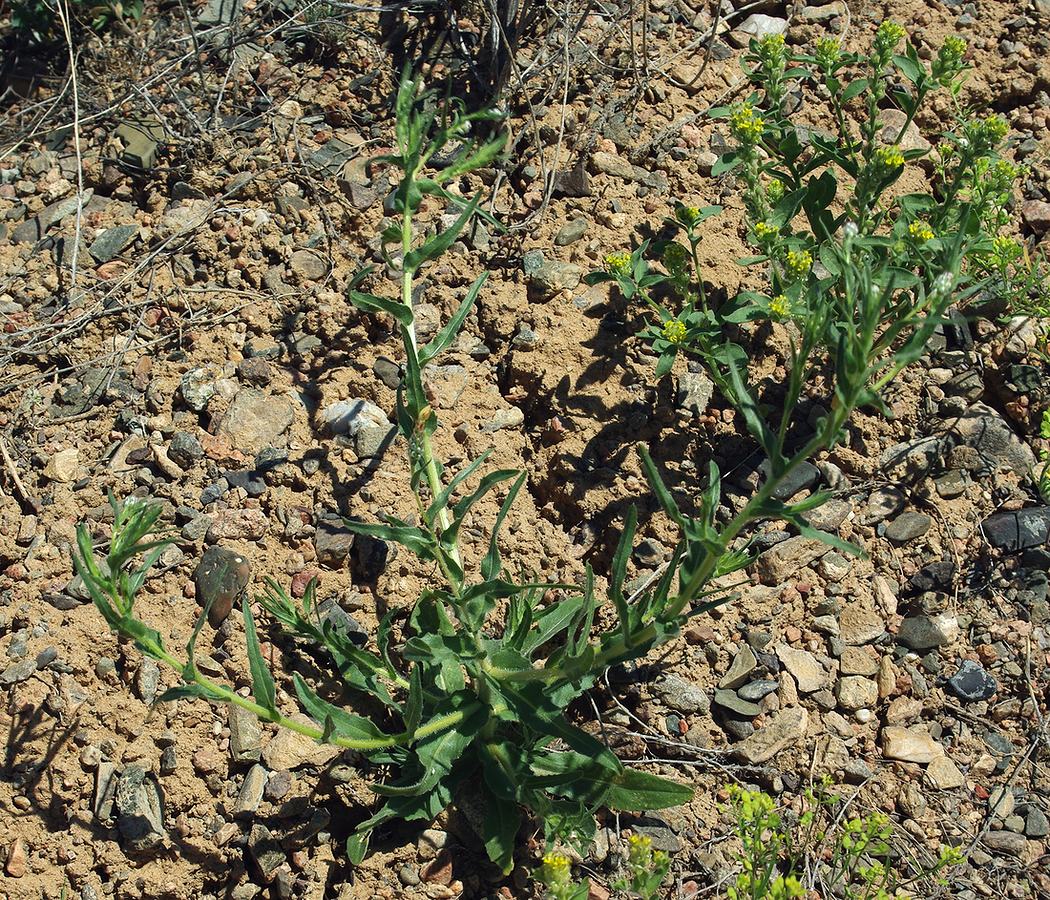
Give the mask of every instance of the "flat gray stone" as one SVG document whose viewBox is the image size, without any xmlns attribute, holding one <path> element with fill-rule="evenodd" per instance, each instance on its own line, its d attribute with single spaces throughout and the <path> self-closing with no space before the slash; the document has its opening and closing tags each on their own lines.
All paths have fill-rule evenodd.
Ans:
<svg viewBox="0 0 1050 900">
<path fill-rule="evenodd" d="M 90 255 L 100 264 L 111 260 L 132 243 L 135 238 L 139 233 L 139 226 L 134 224 L 116 226 L 105 230 L 93 241 L 89 248 Z"/>
<path fill-rule="evenodd" d="M 268 447 L 281 447 L 287 444 L 287 431 L 294 420 L 294 406 L 288 397 L 273 396 L 253 388 L 242 388 L 234 397 L 218 427 L 217 432 L 229 438 L 234 448 L 253 455 Z"/>
<path fill-rule="evenodd" d="M 156 846 L 166 838 L 163 797 L 159 785 L 153 775 L 137 765 L 128 765 L 121 774 L 116 787 L 114 802 L 120 834 L 127 845 L 136 850 L 145 850 Z"/>
</svg>

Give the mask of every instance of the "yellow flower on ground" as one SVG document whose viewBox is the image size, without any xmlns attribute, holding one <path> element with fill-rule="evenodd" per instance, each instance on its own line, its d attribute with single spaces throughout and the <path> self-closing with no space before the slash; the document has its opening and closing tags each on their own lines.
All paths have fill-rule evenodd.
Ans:
<svg viewBox="0 0 1050 900">
<path fill-rule="evenodd" d="M 608 272 L 613 275 L 626 275 L 630 274 L 631 268 L 631 254 L 626 252 L 619 252 L 610 254 L 605 257 L 605 264 Z"/>
<path fill-rule="evenodd" d="M 755 111 L 750 103 L 744 103 L 735 108 L 730 116 L 730 127 L 734 135 L 742 144 L 749 145 L 756 143 L 762 137 L 764 126 L 764 121 Z"/>
<path fill-rule="evenodd" d="M 805 250 L 789 250 L 786 255 L 785 262 L 785 266 L 786 270 L 791 277 L 796 280 L 805 276 L 812 269 L 813 258 L 809 251 Z"/>
<path fill-rule="evenodd" d="M 665 323 L 662 330 L 662 334 L 665 340 L 672 344 L 680 344 L 685 340 L 687 333 L 687 328 L 685 324 L 677 319 L 671 319 Z"/>
<path fill-rule="evenodd" d="M 788 298 L 783 294 L 778 294 L 771 299 L 769 307 L 771 313 L 779 317 L 787 316 L 790 311 L 790 304 Z"/>
<path fill-rule="evenodd" d="M 913 239 L 921 243 L 924 243 L 934 238 L 934 233 L 928 223 L 920 220 L 917 220 L 910 223 L 908 227 L 908 232 Z"/>
</svg>

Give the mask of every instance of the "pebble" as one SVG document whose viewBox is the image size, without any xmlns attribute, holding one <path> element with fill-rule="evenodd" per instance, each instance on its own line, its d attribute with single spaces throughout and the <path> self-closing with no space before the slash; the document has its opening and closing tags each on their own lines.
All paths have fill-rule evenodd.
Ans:
<svg viewBox="0 0 1050 900">
<path fill-rule="evenodd" d="M 265 787 L 268 779 L 266 769 L 257 763 L 251 767 L 246 775 L 238 793 L 234 807 L 233 814 L 235 818 L 249 818 L 253 817 L 262 801 Z"/>
<path fill-rule="evenodd" d="M 194 572 L 195 595 L 199 604 L 209 609 L 208 618 L 213 628 L 218 628 L 229 615 L 233 606 L 247 586 L 251 573 L 251 565 L 243 555 L 220 547 L 209 547 L 204 553 Z M 219 521 L 215 521 L 209 527 L 209 537 Z M 258 515 L 263 516 L 259 510 L 244 510 Z M 237 512 L 228 509 L 226 513 Z"/>
<path fill-rule="evenodd" d="M 805 693 L 812 693 L 827 687 L 830 681 L 829 674 L 810 652 L 792 648 L 785 644 L 781 644 L 776 647 L 776 655 L 786 669 L 794 678 L 800 692 Z"/>
<path fill-rule="evenodd" d="M 939 757 L 944 755 L 943 747 L 926 732 L 918 729 L 912 729 L 896 726 L 885 726 L 882 730 L 882 750 L 885 758 L 907 762 L 926 764 Z"/>
<path fill-rule="evenodd" d="M 749 645 L 744 644 L 735 656 L 729 669 L 718 683 L 718 687 L 734 690 L 745 684 L 759 665 L 754 652 Z"/>
<path fill-rule="evenodd" d="M 706 694 L 702 689 L 680 677 L 672 674 L 663 676 L 656 684 L 655 689 L 656 693 L 668 708 L 687 715 L 701 713 L 706 714 L 710 708 L 710 703 Z"/>
<path fill-rule="evenodd" d="M 1044 546 L 1050 536 L 1050 507 L 1037 507 L 1013 511 L 1007 511 L 995 513 L 984 520 L 981 527 L 985 537 L 992 546 L 1007 552 L 1015 552 Z"/>
<path fill-rule="evenodd" d="M 755 568 L 762 583 L 768 585 L 780 585 L 800 569 L 811 564 L 830 551 L 830 546 L 821 541 L 801 536 L 796 536 L 780 542 L 757 558 Z"/>
<path fill-rule="evenodd" d="M 677 379 L 677 404 L 679 408 L 696 416 L 702 415 L 707 410 L 713 396 L 715 388 L 714 383 L 706 376 L 701 373 L 684 372 Z"/>
<path fill-rule="evenodd" d="M 995 695 L 998 690 L 997 680 L 980 665 L 970 660 L 964 660 L 955 674 L 949 678 L 947 684 L 955 695 L 965 702 L 975 702 L 989 699 Z"/>
<path fill-rule="evenodd" d="M 896 636 L 898 642 L 913 650 L 926 650 L 943 646 L 949 644 L 959 636 L 960 630 L 958 620 L 955 616 L 945 613 L 934 616 L 921 615 L 904 619 Z"/>
<path fill-rule="evenodd" d="M 930 528 L 932 520 L 928 515 L 910 510 L 898 516 L 886 527 L 885 536 L 890 540 L 896 543 L 906 543 L 924 535 Z"/>
<path fill-rule="evenodd" d="M 114 807 L 116 811 L 118 828 L 123 839 L 132 849 L 140 851 L 154 848 L 168 836 L 164 826 L 164 814 L 163 795 L 154 777 L 140 766 L 128 765 L 121 774 L 117 783 L 114 798 Z"/>
<path fill-rule="evenodd" d="M 878 699 L 878 687 L 875 681 L 861 676 L 846 676 L 839 679 L 836 689 L 836 698 L 840 707 L 851 711 L 874 705 Z"/>
<path fill-rule="evenodd" d="M 216 434 L 226 437 L 234 448 L 250 455 L 254 455 L 269 447 L 287 446 L 286 434 L 294 420 L 294 408 L 289 397 L 271 395 L 255 388 L 243 388 L 236 393 L 216 430 Z"/>
<path fill-rule="evenodd" d="M 931 788 L 938 790 L 953 790 L 964 786 L 965 778 L 953 761 L 945 755 L 931 761 L 926 770 L 925 777 Z"/>
<path fill-rule="evenodd" d="M 552 260 L 546 260 L 540 251 L 530 251 L 523 256 L 523 268 L 535 293 L 540 300 L 548 300 L 563 292 L 572 291 L 579 285 L 583 275 L 583 269 L 576 264 Z"/>
<path fill-rule="evenodd" d="M 804 739 L 809 724 L 809 715 L 805 709 L 796 706 L 780 711 L 769 724 L 759 729 L 732 748 L 735 755 L 745 763 L 756 765 L 766 762 L 789 747 Z"/>
<path fill-rule="evenodd" d="M 261 726 L 257 716 L 239 706 L 230 704 L 228 708 L 228 725 L 230 733 L 229 748 L 231 759 L 236 762 L 251 762 L 260 760 L 261 750 Z"/>
<path fill-rule="evenodd" d="M 580 217 L 573 220 L 561 227 L 555 236 L 554 242 L 556 246 L 567 246 L 579 240 L 585 235 L 589 225 L 588 219 L 584 217 Z"/>
<path fill-rule="evenodd" d="M 5 864 L 5 872 L 9 877 L 16 878 L 21 878 L 28 872 L 28 862 L 24 844 L 21 838 L 15 838 L 8 849 Z"/>
</svg>

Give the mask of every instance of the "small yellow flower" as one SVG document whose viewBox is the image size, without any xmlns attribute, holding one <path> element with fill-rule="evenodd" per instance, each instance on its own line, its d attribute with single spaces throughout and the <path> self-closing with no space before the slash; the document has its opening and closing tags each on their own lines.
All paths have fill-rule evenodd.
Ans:
<svg viewBox="0 0 1050 900">
<path fill-rule="evenodd" d="M 996 256 L 1009 261 L 1021 256 L 1022 248 L 1018 241 L 1013 238 L 1001 235 L 996 237 L 993 241 L 993 252 Z"/>
<path fill-rule="evenodd" d="M 570 860 L 562 854 L 550 853 L 543 857 L 543 864 L 540 874 L 540 880 L 550 888 L 567 886 L 571 878 L 571 867 Z"/>
<path fill-rule="evenodd" d="M 630 253 L 623 251 L 610 254 L 605 257 L 605 264 L 608 272 L 612 275 L 626 276 L 630 274 L 632 258 Z"/>
<path fill-rule="evenodd" d="M 878 27 L 875 40 L 875 50 L 880 59 L 887 61 L 889 56 L 905 36 L 906 32 L 903 26 L 891 20 L 885 20 Z"/>
<path fill-rule="evenodd" d="M 909 224 L 908 231 L 911 237 L 918 242 L 924 243 L 934 238 L 934 233 L 928 223 L 920 220 L 915 220 Z"/>
<path fill-rule="evenodd" d="M 700 212 L 699 208 L 691 206 L 681 206 L 678 211 L 679 220 L 688 228 L 693 226 L 700 220 Z"/>
<path fill-rule="evenodd" d="M 777 317 L 784 317 L 788 315 L 790 311 L 790 304 L 786 295 L 781 293 L 772 298 L 769 305 L 770 312 Z"/>
<path fill-rule="evenodd" d="M 767 200 L 774 205 L 780 201 L 784 197 L 785 191 L 784 184 L 778 179 L 772 179 L 766 187 L 765 192 Z"/>
<path fill-rule="evenodd" d="M 680 344 L 685 340 L 687 333 L 687 327 L 684 323 L 677 319 L 670 319 L 664 325 L 662 331 L 663 338 L 672 344 Z"/>
<path fill-rule="evenodd" d="M 763 133 L 764 125 L 764 120 L 758 116 L 750 103 L 743 103 L 736 107 L 730 115 L 730 128 L 735 137 L 744 145 L 752 145 L 760 139 Z"/>
<path fill-rule="evenodd" d="M 819 65 L 824 69 L 828 69 L 832 68 L 839 58 L 841 53 L 840 43 L 836 38 L 825 37 L 818 40 L 815 49 L 815 56 Z"/>
<path fill-rule="evenodd" d="M 980 131 L 982 136 L 990 145 L 994 146 L 1004 139 L 1009 129 L 1008 123 L 1002 116 L 996 115 L 988 115 L 980 122 Z"/>
<path fill-rule="evenodd" d="M 796 280 L 802 278 L 810 271 L 813 261 L 812 255 L 806 250 L 789 250 L 786 255 L 785 262 L 785 267 L 789 275 Z"/>
<path fill-rule="evenodd" d="M 764 221 L 760 221 L 754 225 L 755 234 L 760 242 L 772 237 L 777 233 L 777 229 L 773 226 Z"/>
<path fill-rule="evenodd" d="M 884 171 L 888 173 L 904 165 L 905 161 L 901 151 L 897 146 L 880 148 L 875 151 L 874 158 L 876 168 Z"/>
</svg>

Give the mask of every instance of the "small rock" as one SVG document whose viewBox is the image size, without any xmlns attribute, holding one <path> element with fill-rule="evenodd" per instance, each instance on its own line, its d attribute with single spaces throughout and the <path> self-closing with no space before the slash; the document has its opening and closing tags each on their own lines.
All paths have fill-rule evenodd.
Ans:
<svg viewBox="0 0 1050 900">
<path fill-rule="evenodd" d="M 882 487 L 872 491 L 868 498 L 864 520 L 864 524 L 876 524 L 894 515 L 902 509 L 905 501 L 903 493 L 895 488 L 891 487 Z"/>
<path fill-rule="evenodd" d="M 1047 817 L 1039 807 L 1034 804 L 1028 804 L 1025 814 L 1025 819 L 1024 834 L 1031 839 L 1039 839 L 1047 837 L 1050 832 L 1050 824 Z"/>
<path fill-rule="evenodd" d="M 164 825 L 164 810 L 161 789 L 152 775 L 138 765 L 128 765 L 121 774 L 117 783 L 114 800 L 118 827 L 123 838 L 133 850 L 147 850 L 162 842 L 167 837 Z"/>
<path fill-rule="evenodd" d="M 728 671 L 718 683 L 719 688 L 734 690 L 747 682 L 758 666 L 758 661 L 750 645 L 744 644 L 736 655 Z"/>
<path fill-rule="evenodd" d="M 577 264 L 544 259 L 540 251 L 529 251 L 523 260 L 525 272 L 529 279 L 529 283 L 541 300 L 548 300 L 565 291 L 572 291 L 579 285 L 584 272 Z"/>
<path fill-rule="evenodd" d="M 217 429 L 217 434 L 227 437 L 234 448 L 246 453 L 253 455 L 269 447 L 285 446 L 287 442 L 286 433 L 294 420 L 294 410 L 291 399 L 284 397 L 275 397 L 254 388 L 242 388 L 233 398 Z"/>
<path fill-rule="evenodd" d="M 763 584 L 772 585 L 779 585 L 800 569 L 813 563 L 831 549 L 827 544 L 821 541 L 800 536 L 796 536 L 780 542 L 760 556 L 755 563 L 756 570 Z"/>
<path fill-rule="evenodd" d="M 1036 464 L 1036 458 L 1030 447 L 1018 438 L 1011 427 L 993 408 L 982 403 L 976 403 L 953 422 L 952 432 L 962 445 L 971 447 L 978 451 L 990 470 L 1004 469 L 1022 477 L 1027 476 Z"/>
<path fill-rule="evenodd" d="M 951 790 L 962 787 L 965 783 L 964 777 L 954 762 L 948 756 L 942 756 L 931 761 L 926 770 L 925 776 L 930 786 L 936 790 Z"/>
<path fill-rule="evenodd" d="M 685 372 L 678 377 L 677 406 L 695 416 L 703 415 L 707 409 L 713 396 L 715 387 L 713 382 L 706 376 L 701 373 Z"/>
<path fill-rule="evenodd" d="M 260 760 L 261 750 L 261 726 L 258 718 L 253 713 L 231 703 L 228 707 L 228 725 L 230 733 L 229 749 L 232 760 L 236 762 L 253 762 Z"/>
<path fill-rule="evenodd" d="M 262 751 L 262 760 L 268 769 L 292 771 L 304 765 L 322 766 L 340 753 L 340 749 L 332 745 L 319 743 L 304 735 L 282 728 L 271 738 Z M 295 720 L 316 728 L 314 723 L 304 716 L 292 716 Z"/>
<path fill-rule="evenodd" d="M 893 445 L 885 450 L 879 457 L 880 466 L 888 477 L 911 482 L 925 476 L 939 461 L 949 445 L 945 439 L 937 436 L 929 436 Z"/>
<path fill-rule="evenodd" d="M 210 547 L 203 555 L 193 575 L 197 601 L 204 607 L 208 607 L 209 623 L 217 629 L 229 615 L 233 606 L 247 586 L 251 573 L 250 563 L 241 554 L 218 547 Z"/>
<path fill-rule="evenodd" d="M 898 642 L 913 650 L 926 650 L 947 645 L 956 639 L 960 632 L 957 617 L 944 613 L 935 616 L 920 615 L 904 619 L 896 637 Z"/>
<path fill-rule="evenodd" d="M 927 810 L 928 804 L 919 787 L 913 781 L 904 784 L 898 796 L 897 803 L 902 813 L 912 819 L 920 818 Z"/>
<path fill-rule="evenodd" d="M 868 644 L 879 639 L 886 631 L 885 620 L 875 611 L 857 603 L 846 604 L 839 617 L 839 636 L 844 643 L 853 646 Z"/>
<path fill-rule="evenodd" d="M 90 255 L 99 263 L 104 263 L 114 258 L 130 244 L 139 233 L 139 226 L 130 224 L 109 228 L 102 232 L 92 243 L 89 248 Z"/>
<path fill-rule="evenodd" d="M 485 433 L 492 433 L 507 428 L 516 428 L 524 423 L 524 413 L 518 406 L 511 406 L 506 409 L 500 410 L 488 421 L 482 424 L 480 430 Z"/>
<path fill-rule="evenodd" d="M 736 31 L 760 41 L 764 38 L 776 35 L 783 35 L 787 32 L 788 24 L 787 19 L 756 13 L 747 17 L 735 30 Z"/>
<path fill-rule="evenodd" d="M 269 520 L 264 512 L 257 508 L 247 508 L 245 509 L 225 509 L 217 513 L 209 526 L 206 536 L 210 544 L 226 540 L 237 540 L 258 541 L 269 531 Z"/>
<path fill-rule="evenodd" d="M 761 713 L 761 709 L 756 703 L 742 699 L 732 690 L 717 689 L 714 695 L 714 703 L 723 708 L 729 710 L 739 716 L 746 718 L 755 718 Z"/>
<path fill-rule="evenodd" d="M 1025 201 L 1021 207 L 1022 217 L 1035 233 L 1041 235 L 1050 231 L 1050 202 L 1035 199 Z"/>
<path fill-rule="evenodd" d="M 20 878 L 24 876 L 28 870 L 28 861 L 23 842 L 21 838 L 16 838 L 11 844 L 8 849 L 5 865 L 5 872 L 9 877 L 16 878 Z"/>
<path fill-rule="evenodd" d="M 781 644 L 776 647 L 775 653 L 787 670 L 794 678 L 801 693 L 812 693 L 827 687 L 829 683 L 829 676 L 827 672 L 810 652 L 792 648 L 785 644 Z"/>
<path fill-rule="evenodd" d="M 1015 798 L 1010 786 L 1001 786 L 994 789 L 989 796 L 987 802 L 989 813 L 992 816 L 1001 820 L 1005 819 L 1013 813 L 1015 805 Z"/>
<path fill-rule="evenodd" d="M 1006 552 L 1015 552 L 1044 546 L 1050 536 L 1050 507 L 1038 507 L 1012 511 L 996 513 L 982 521 L 982 529 L 986 538 L 991 545 Z"/>
<path fill-rule="evenodd" d="M 1027 840 L 1023 834 L 1018 834 L 1005 830 L 999 831 L 989 831 L 984 834 L 981 840 L 984 845 L 993 851 L 1005 853 L 1016 856 L 1020 856 L 1027 850 Z"/>
<path fill-rule="evenodd" d="M 851 711 L 872 706 L 878 701 L 878 687 L 875 681 L 861 676 L 846 676 L 839 679 L 836 689 L 836 696 L 840 707 Z"/>
<path fill-rule="evenodd" d="M 235 818 L 249 818 L 253 817 L 262 801 L 264 791 L 268 776 L 264 766 L 257 764 L 251 767 L 245 777 L 237 796 L 233 814 Z"/>
<path fill-rule="evenodd" d="M 585 234 L 589 225 L 588 219 L 584 217 L 580 217 L 562 226 L 556 234 L 554 241 L 556 246 L 567 246 L 581 239 Z"/>
<path fill-rule="evenodd" d="M 61 483 L 68 483 L 76 480 L 80 472 L 79 453 L 78 448 L 70 448 L 58 452 L 51 456 L 44 470 L 44 474 L 49 480 Z"/>
<path fill-rule="evenodd" d="M 885 758 L 907 762 L 926 764 L 944 755 L 943 747 L 923 730 L 906 728 L 898 726 L 887 726 L 882 729 L 882 749 Z"/>
<path fill-rule="evenodd" d="M 285 863 L 285 854 L 275 836 L 264 826 L 260 824 L 254 824 L 249 833 L 247 844 L 249 852 L 258 868 L 264 883 L 270 883 L 276 875 L 278 868 Z"/>
<path fill-rule="evenodd" d="M 333 569 L 340 569 L 345 563 L 355 540 L 355 535 L 346 525 L 341 517 L 333 515 L 328 515 L 318 518 L 314 538 L 315 549 L 319 563 Z"/>
<path fill-rule="evenodd" d="M 997 680 L 980 665 L 970 660 L 964 660 L 955 674 L 948 679 L 948 685 L 956 696 L 966 702 L 974 702 L 989 699 L 994 696 L 998 689 Z"/>
<path fill-rule="evenodd" d="M 742 686 L 737 689 L 736 693 L 742 699 L 747 701 L 756 702 L 777 690 L 778 686 L 778 682 L 774 680 L 756 680 Z"/>
<path fill-rule="evenodd" d="M 676 675 L 666 675 L 655 685 L 655 690 L 665 705 L 672 710 L 686 714 L 707 713 L 710 707 L 708 697 L 702 689 Z"/>
<path fill-rule="evenodd" d="M 735 755 L 746 763 L 754 765 L 766 762 L 789 747 L 804 739 L 808 726 L 808 713 L 801 707 L 792 707 L 779 712 L 772 721 L 732 748 Z"/>
<path fill-rule="evenodd" d="M 289 269 L 303 281 L 318 281 L 323 279 L 327 273 L 328 269 L 326 262 L 314 252 L 309 250 L 298 250 L 292 253 L 289 262 Z"/>
<path fill-rule="evenodd" d="M 417 841 L 417 856 L 420 861 L 428 861 L 435 858 L 441 850 L 445 848 L 448 840 L 448 832 L 437 829 L 425 829 L 420 835 Z"/>
<path fill-rule="evenodd" d="M 885 536 L 890 540 L 896 543 L 905 543 L 924 535 L 929 529 L 933 520 L 927 515 L 913 511 L 903 513 L 896 518 L 886 527 Z"/>
</svg>

